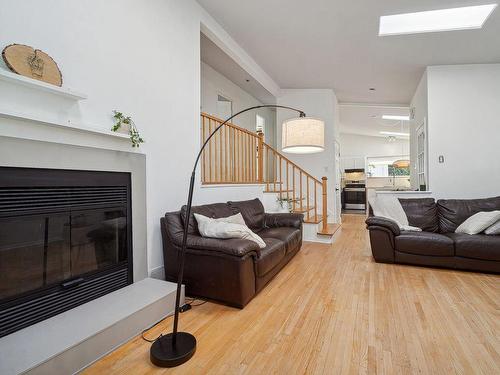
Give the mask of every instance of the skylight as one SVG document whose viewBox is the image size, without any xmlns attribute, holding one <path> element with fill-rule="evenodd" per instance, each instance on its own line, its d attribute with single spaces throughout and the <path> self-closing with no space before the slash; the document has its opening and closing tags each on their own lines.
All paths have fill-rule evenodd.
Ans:
<svg viewBox="0 0 500 375">
<path fill-rule="evenodd" d="M 387 120 L 394 120 L 405 121 L 409 121 L 410 117 L 409 116 L 395 115 L 384 115 L 383 114 L 382 119 Z"/>
<path fill-rule="evenodd" d="M 421 33 L 481 28 L 492 12 L 496 8 L 497 4 L 488 4 L 484 5 L 463 7 L 411 13 L 382 16 L 380 18 L 379 36 Z"/>
</svg>

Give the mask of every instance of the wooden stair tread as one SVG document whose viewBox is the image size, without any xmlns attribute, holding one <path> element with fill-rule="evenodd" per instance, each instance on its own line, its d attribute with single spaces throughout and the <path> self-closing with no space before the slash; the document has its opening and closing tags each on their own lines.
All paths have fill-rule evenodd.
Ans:
<svg viewBox="0 0 500 375">
<path fill-rule="evenodd" d="M 341 226 L 341 224 L 331 223 L 330 223 L 326 225 L 328 226 L 327 227 L 325 232 L 322 227 L 318 230 L 317 234 L 320 235 L 324 235 L 333 236 Z"/>
<path fill-rule="evenodd" d="M 264 190 L 264 193 L 282 193 L 293 192 L 293 190 L 289 189 L 291 190 Z"/>
<path fill-rule="evenodd" d="M 304 223 L 313 224 L 317 224 L 321 222 L 322 220 L 323 215 L 317 215 L 316 217 L 313 215 L 312 214 L 308 220 L 307 215 L 304 220 Z"/>
<path fill-rule="evenodd" d="M 316 207 L 314 206 L 303 206 L 302 208 L 298 207 L 297 207 L 294 209 L 293 210 L 294 213 L 307 213 L 307 212 L 312 210 Z"/>
</svg>

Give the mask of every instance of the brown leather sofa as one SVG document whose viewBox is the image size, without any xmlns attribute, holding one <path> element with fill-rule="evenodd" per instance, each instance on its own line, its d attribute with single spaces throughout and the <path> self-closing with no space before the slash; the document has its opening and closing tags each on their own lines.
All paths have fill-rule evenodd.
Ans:
<svg viewBox="0 0 500 375">
<path fill-rule="evenodd" d="M 373 257 L 377 262 L 390 263 L 397 263 L 458 269 L 496 273 L 500 273 L 500 236 L 480 234 L 474 235 L 455 233 L 456 228 L 469 217 L 478 212 L 500 210 L 500 197 L 469 200 L 448 199 L 435 202 L 433 198 L 413 199 L 399 199 L 411 225 L 422 228 L 422 232 L 401 231 L 396 223 L 384 218 L 374 216 L 370 208 L 370 214 L 366 221 L 369 232 Z"/>
<path fill-rule="evenodd" d="M 302 214 L 275 214 L 265 213 L 264 208 L 259 199 L 254 200 L 211 204 L 193 207 L 189 225 L 184 274 L 184 283 L 186 287 L 186 295 L 218 301 L 236 307 L 243 308 L 290 260 L 300 250 L 302 243 Z M 241 239 L 218 239 L 201 237 L 193 213 L 215 218 L 230 216 L 240 212 L 249 228 L 263 238 L 267 246 L 261 250 L 255 242 Z M 166 280 L 176 282 L 178 269 L 177 260 L 182 241 L 186 212 L 186 205 L 180 211 L 167 213 L 161 220 L 163 244 L 164 265 Z"/>
</svg>

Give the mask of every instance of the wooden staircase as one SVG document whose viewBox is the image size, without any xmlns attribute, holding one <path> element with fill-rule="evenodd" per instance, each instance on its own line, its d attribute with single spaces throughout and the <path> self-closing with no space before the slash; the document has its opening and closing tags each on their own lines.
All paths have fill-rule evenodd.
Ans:
<svg viewBox="0 0 500 375">
<path fill-rule="evenodd" d="M 328 215 L 327 178 L 323 176 L 320 180 L 310 174 L 269 145 L 264 143 L 264 133 L 255 133 L 231 123 L 226 123 L 211 139 L 201 158 L 201 175 L 203 184 L 261 184 L 265 185 L 264 194 L 276 194 L 279 200 L 286 200 L 290 203 L 292 212 L 304 214 L 304 223 L 318 225 L 317 235 L 332 236 L 339 227 L 334 224 L 328 224 L 327 219 Z M 210 134 L 224 121 L 205 113 L 201 113 L 201 141 L 203 144 Z"/>
</svg>

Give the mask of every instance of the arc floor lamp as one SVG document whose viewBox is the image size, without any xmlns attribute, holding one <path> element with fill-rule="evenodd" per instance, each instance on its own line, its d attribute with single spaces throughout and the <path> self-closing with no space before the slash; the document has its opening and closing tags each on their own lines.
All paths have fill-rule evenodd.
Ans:
<svg viewBox="0 0 500 375">
<path fill-rule="evenodd" d="M 308 118 L 303 111 L 290 107 L 278 105 L 260 105 L 244 109 L 229 117 L 214 130 L 205 141 L 199 151 L 195 161 L 191 176 L 188 197 L 182 244 L 178 266 L 178 274 L 175 307 L 173 328 L 173 332 L 159 337 L 152 345 L 150 351 L 150 359 L 153 364 L 162 367 L 174 367 L 182 364 L 189 360 L 194 354 L 196 349 L 196 339 L 192 334 L 185 332 L 178 332 L 178 327 L 181 289 L 183 278 L 185 255 L 195 179 L 197 165 L 204 149 L 214 135 L 228 122 L 242 113 L 261 108 L 277 108 L 288 109 L 299 113 L 299 117 L 284 122 L 282 130 L 282 151 L 292 153 L 312 153 L 324 151 L 324 122 L 318 119 Z"/>
</svg>

